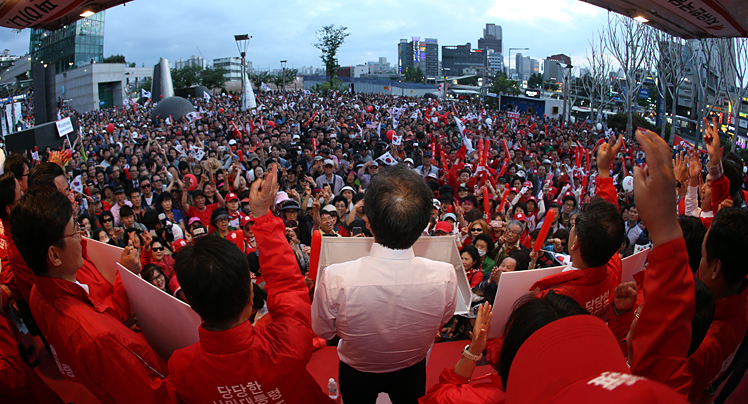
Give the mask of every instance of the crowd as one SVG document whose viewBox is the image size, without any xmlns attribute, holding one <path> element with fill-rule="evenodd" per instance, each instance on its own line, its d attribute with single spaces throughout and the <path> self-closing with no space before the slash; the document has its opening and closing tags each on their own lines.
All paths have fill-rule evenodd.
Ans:
<svg viewBox="0 0 748 404">
<path fill-rule="evenodd" d="M 573 124 L 549 117 L 493 109 L 475 100 L 434 100 L 378 94 L 338 94 L 327 97 L 299 92 L 259 94 L 256 111 L 243 111 L 236 95 L 215 94 L 189 99 L 199 113 L 190 117 L 150 116 L 155 103 L 138 104 L 81 114 L 63 107 L 60 115 L 76 117 L 80 135 L 66 150 L 8 155 L 0 181 L 2 315 L 0 321 L 0 395 L 24 402 L 61 402 L 26 363 L 21 333 L 41 338 L 66 379 L 81 383 L 102 402 L 256 402 L 330 402 L 305 368 L 314 348 L 338 345 L 340 386 L 345 403 L 374 403 L 379 392 L 387 392 L 393 402 L 462 403 L 619 401 L 722 402 L 742 379 L 748 358 L 748 287 L 740 250 L 748 241 L 748 217 L 743 198 L 745 164 L 735 153 L 722 154 L 717 130 L 705 121 L 704 151 L 674 149 L 650 131 L 637 131 L 634 139 L 584 123 Z M 125 248 L 120 263 L 161 290 L 189 304 L 201 316 L 200 343 L 178 351 L 165 363 L 141 336 L 120 279 L 106 281 L 87 256 L 87 238 Z M 516 305 L 499 339 L 486 339 L 492 307 L 502 273 L 560 266 L 564 271 L 538 281 Z M 474 298 L 468 315 L 454 315 L 458 281 L 453 266 L 413 256 L 412 244 L 421 236 L 453 236 Z M 324 268 L 317 279 L 311 249 L 314 231 L 328 237 L 375 237 L 369 258 Z M 469 342 L 453 368 L 444 369 L 437 384 L 426 391 L 425 362 L 432 343 L 457 340 Z M 621 281 L 622 259 L 650 247 L 647 269 L 633 282 Z M 473 371 L 484 355 L 497 373 L 474 378 Z"/>
</svg>

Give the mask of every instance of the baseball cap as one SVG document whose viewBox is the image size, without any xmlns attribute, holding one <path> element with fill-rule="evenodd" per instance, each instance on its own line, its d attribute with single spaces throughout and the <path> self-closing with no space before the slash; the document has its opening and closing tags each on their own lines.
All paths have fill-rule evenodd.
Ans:
<svg viewBox="0 0 748 404">
<path fill-rule="evenodd" d="M 196 222 L 201 223 L 202 223 L 200 218 L 198 217 L 193 217 L 189 219 L 188 223 L 188 227 L 192 225 L 192 224 Z"/>
<path fill-rule="evenodd" d="M 347 190 L 353 192 L 351 193 L 355 193 L 354 189 L 350 186 L 345 186 L 340 190 L 340 194 L 342 194 L 342 192 Z"/>
<path fill-rule="evenodd" d="M 331 159 L 325 159 L 323 163 L 324 166 L 328 166 L 329 165 L 334 166 L 334 161 Z"/>
<path fill-rule="evenodd" d="M 195 227 L 191 230 L 193 238 L 204 236 L 208 234 L 208 231 L 206 227 L 200 223 Z"/>
<path fill-rule="evenodd" d="M 329 205 L 325 205 L 322 209 L 324 211 L 332 213 L 337 211 L 336 210 L 336 209 L 334 205 L 333 205 L 327 204 Z"/>
<path fill-rule="evenodd" d="M 558 180 L 560 184 L 561 183 L 567 183 L 569 182 L 569 178 L 568 174 L 564 174 L 566 173 L 560 175 Z"/>
<path fill-rule="evenodd" d="M 441 202 L 437 199 L 433 199 L 432 203 L 433 205 L 433 207 L 435 207 L 439 209 L 441 208 Z"/>
<path fill-rule="evenodd" d="M 299 205 L 295 200 L 290 199 L 285 201 L 282 204 L 281 211 L 286 210 L 290 210 L 294 209 L 297 210 L 301 210 L 300 206 Z"/>
<path fill-rule="evenodd" d="M 532 188 L 533 186 L 532 182 L 528 181 L 524 181 L 522 185 L 523 187 Z"/>
<path fill-rule="evenodd" d="M 289 198 L 287 193 L 285 191 L 282 191 L 278 192 L 275 198 L 275 205 L 277 205 L 281 204 L 286 201 L 290 200 L 292 198 Z"/>
<path fill-rule="evenodd" d="M 518 193 L 519 193 L 519 189 L 515 188 L 517 187 L 513 187 L 511 188 L 510 189 L 510 194 L 511 192 Z"/>
<path fill-rule="evenodd" d="M 230 193 L 226 196 L 225 201 L 228 202 L 234 200 L 239 200 L 238 196 L 234 193 L 232 193 L 234 192 Z"/>
<path fill-rule="evenodd" d="M 527 221 L 526 217 L 523 213 L 520 212 L 516 214 L 515 213 L 514 220 L 525 222 Z"/>
<path fill-rule="evenodd" d="M 554 321 L 535 332 L 523 343 L 512 362 L 507 381 L 507 389 L 505 399 L 505 404 L 520 403 L 547 403 L 557 395 L 571 385 L 598 375 L 604 372 L 615 372 L 623 374 L 631 374 L 616 339 L 602 320 L 589 315 L 576 315 Z M 596 401 L 576 400 L 576 402 L 606 402 Z M 545 364 L 538 368 L 538 363 Z"/>
<path fill-rule="evenodd" d="M 443 221 L 446 221 L 447 219 L 451 219 L 456 222 L 457 222 L 457 218 L 455 214 L 453 213 L 448 213 L 443 216 Z"/>
<path fill-rule="evenodd" d="M 214 210 L 211 215 L 211 224 L 215 224 L 219 219 L 225 218 L 229 218 L 229 216 L 227 212 L 224 208 L 220 208 L 215 210 Z"/>
<path fill-rule="evenodd" d="M 544 164 L 552 164 L 551 160 L 547 159 L 545 159 L 541 162 Z"/>
<path fill-rule="evenodd" d="M 175 253 L 181 249 L 182 248 L 188 245 L 186 241 L 187 240 L 181 239 L 177 239 L 179 240 L 175 240 L 172 245 L 174 252 Z"/>
<path fill-rule="evenodd" d="M 240 223 L 241 228 L 242 227 L 244 227 L 249 223 L 254 223 L 254 221 L 252 217 L 250 216 L 242 216 Z"/>
<path fill-rule="evenodd" d="M 468 190 L 468 188 L 466 184 L 462 183 L 458 186 L 458 190 L 460 189 L 464 189 Z"/>
<path fill-rule="evenodd" d="M 323 160 L 323 157 L 318 155 L 319 156 L 315 156 L 314 158 L 314 162 L 315 161 Z"/>
<path fill-rule="evenodd" d="M 436 224 L 436 225 L 434 229 L 435 233 L 437 231 L 441 231 L 446 233 L 450 233 L 452 232 L 452 228 L 450 224 L 445 221 L 441 221 Z"/>
<path fill-rule="evenodd" d="M 123 187 L 119 186 L 115 186 L 117 187 L 114 187 L 113 192 L 115 195 L 120 193 L 124 193 L 125 192 Z"/>
<path fill-rule="evenodd" d="M 407 163 L 410 162 L 408 163 L 414 164 L 414 162 L 411 158 L 407 158 L 403 160 L 405 161 L 403 162 Z"/>
<path fill-rule="evenodd" d="M 432 155 L 430 151 L 425 152 L 423 153 L 423 157 L 432 157 Z"/>
</svg>

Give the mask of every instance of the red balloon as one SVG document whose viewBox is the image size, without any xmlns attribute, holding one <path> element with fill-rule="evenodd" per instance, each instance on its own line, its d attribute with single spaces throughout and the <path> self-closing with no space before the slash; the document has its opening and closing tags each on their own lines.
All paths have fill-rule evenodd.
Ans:
<svg viewBox="0 0 748 404">
<path fill-rule="evenodd" d="M 224 109 L 223 108 L 219 108 L 218 111 L 218 112 L 222 114 L 224 111 Z"/>
<path fill-rule="evenodd" d="M 68 149 L 66 151 L 66 157 L 67 159 L 71 159 L 72 157 L 72 150 Z"/>
<path fill-rule="evenodd" d="M 193 191 L 197 188 L 198 184 L 198 182 L 196 178 L 193 174 L 186 174 L 185 176 L 185 180 L 189 179 L 190 180 L 189 191 Z"/>
<path fill-rule="evenodd" d="M 372 113 L 374 109 L 373 106 L 370 105 L 366 107 L 366 111 L 371 113 L 371 111 Z"/>
<path fill-rule="evenodd" d="M 388 140 L 392 141 L 394 136 L 396 135 L 396 132 L 393 130 L 388 130 L 386 134 Z"/>
<path fill-rule="evenodd" d="M 112 133 L 115 129 L 115 127 L 113 123 L 109 123 L 106 128 L 107 132 Z"/>
</svg>

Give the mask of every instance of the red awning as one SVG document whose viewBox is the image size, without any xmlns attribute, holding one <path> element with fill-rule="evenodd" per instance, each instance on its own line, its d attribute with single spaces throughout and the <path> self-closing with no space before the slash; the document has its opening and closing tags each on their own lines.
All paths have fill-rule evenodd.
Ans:
<svg viewBox="0 0 748 404">
<path fill-rule="evenodd" d="M 14 29 L 35 28 L 41 28 L 49 30 L 54 30 L 82 18 L 81 14 L 87 11 L 95 13 L 133 0 L 0 0 L 0 26 Z"/>
</svg>

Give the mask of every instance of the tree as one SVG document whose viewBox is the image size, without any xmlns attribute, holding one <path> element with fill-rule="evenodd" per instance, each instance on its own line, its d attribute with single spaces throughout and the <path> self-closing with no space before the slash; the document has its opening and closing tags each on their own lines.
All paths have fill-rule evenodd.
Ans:
<svg viewBox="0 0 748 404">
<path fill-rule="evenodd" d="M 272 75 L 266 71 L 261 71 L 263 72 L 251 73 L 249 75 L 249 79 L 252 84 L 254 88 L 260 88 L 262 83 L 272 82 Z"/>
<path fill-rule="evenodd" d="M 206 68 L 200 72 L 200 84 L 208 88 L 208 89 L 221 88 L 224 86 L 226 80 L 224 76 L 225 72 L 225 69 L 221 67 L 215 68 Z"/>
<path fill-rule="evenodd" d="M 126 63 L 125 56 L 123 55 L 118 54 L 116 55 L 112 55 L 108 57 L 103 59 L 103 63 Z"/>
<path fill-rule="evenodd" d="M 633 109 L 641 87 L 650 70 L 650 65 L 653 59 L 652 55 L 653 41 L 652 28 L 631 18 L 609 12 L 607 25 L 604 37 L 605 47 L 618 62 L 624 74 L 626 87 L 624 94 L 624 99 L 628 117 L 626 132 L 627 139 L 633 138 Z"/>
<path fill-rule="evenodd" d="M 748 73 L 748 39 L 744 38 L 735 38 L 729 40 L 735 45 L 731 45 L 729 50 L 726 55 L 721 74 L 725 81 L 727 91 L 734 116 L 736 120 L 736 128 L 738 128 L 741 121 L 743 120 L 738 112 L 742 112 L 744 98 L 748 89 L 744 84 Z M 732 141 L 733 145 L 737 140 L 737 136 L 733 136 Z M 736 84 L 734 79 L 738 79 Z M 734 73 L 735 77 L 731 77 Z"/>
<path fill-rule="evenodd" d="M 656 50 L 659 54 L 658 73 L 658 84 L 656 88 L 664 104 L 658 113 L 665 112 L 667 105 L 667 101 L 671 100 L 671 112 L 673 123 L 672 125 L 662 125 L 658 128 L 661 130 L 660 136 L 667 140 L 672 139 L 676 128 L 676 114 L 678 95 L 681 84 L 685 81 L 688 71 L 692 68 L 694 57 L 694 53 L 690 42 L 660 31 L 655 31 Z"/>
<path fill-rule="evenodd" d="M 141 84 L 139 86 L 137 90 L 140 94 L 140 90 L 143 89 L 150 92 L 152 85 L 152 77 L 145 77 Z"/>
<path fill-rule="evenodd" d="M 646 129 L 653 130 L 654 128 L 647 120 L 638 113 L 632 114 L 630 118 L 627 114 L 622 113 L 618 113 L 610 116 L 607 121 L 608 127 L 620 132 L 621 131 L 625 130 L 632 121 L 638 127 L 642 127 Z"/>
<path fill-rule="evenodd" d="M 269 76 L 271 82 L 276 85 L 276 87 L 280 89 L 284 84 L 287 86 L 293 83 L 298 73 L 298 69 L 286 69 L 285 72 L 281 71 L 281 74 Z"/>
<path fill-rule="evenodd" d="M 496 94 L 502 94 L 517 95 L 521 93 L 518 82 L 513 80 L 508 79 L 507 75 L 503 71 L 499 71 L 495 75 L 491 91 Z"/>
<path fill-rule="evenodd" d="M 346 32 L 347 28 L 342 26 L 335 28 L 334 24 L 324 26 L 321 30 L 315 31 L 319 42 L 312 44 L 322 52 L 321 58 L 326 68 L 326 74 L 331 77 L 335 76 L 335 70 L 338 66 L 337 53 L 339 49 L 343 44 L 350 33 Z"/>
<path fill-rule="evenodd" d="M 347 88 L 340 79 L 336 76 L 332 76 L 328 81 L 314 85 L 310 91 L 313 93 L 318 94 L 322 96 L 327 96 L 334 91 L 340 93 L 344 92 Z"/>
<path fill-rule="evenodd" d="M 418 83 L 423 83 L 423 72 L 420 66 L 415 67 L 417 68 L 407 67 L 405 72 L 404 79 L 405 82 Z"/>
<path fill-rule="evenodd" d="M 192 86 L 200 83 L 200 76 L 202 69 L 202 67 L 195 65 L 189 65 L 191 66 L 186 66 L 180 69 L 171 69 L 172 80 L 174 88 L 184 88 Z"/>
<path fill-rule="evenodd" d="M 529 78 L 528 80 L 528 84 L 527 84 L 529 88 L 540 88 L 542 85 L 543 81 L 543 77 L 541 74 L 537 73 L 533 73 Z"/>
<path fill-rule="evenodd" d="M 550 80 L 549 80 L 545 82 L 544 87 L 546 89 L 550 91 L 554 91 L 555 92 L 559 90 L 559 86 L 557 82 Z"/>
<path fill-rule="evenodd" d="M 611 69 L 610 59 L 605 54 L 605 48 L 604 39 L 602 33 L 598 33 L 596 38 L 594 34 L 592 40 L 589 40 L 590 48 L 586 53 L 588 65 L 588 72 L 584 77 L 581 83 L 590 100 L 590 105 L 593 124 L 603 119 L 602 112 L 611 101 L 609 73 Z M 597 109 L 595 105 L 597 102 Z"/>
</svg>

